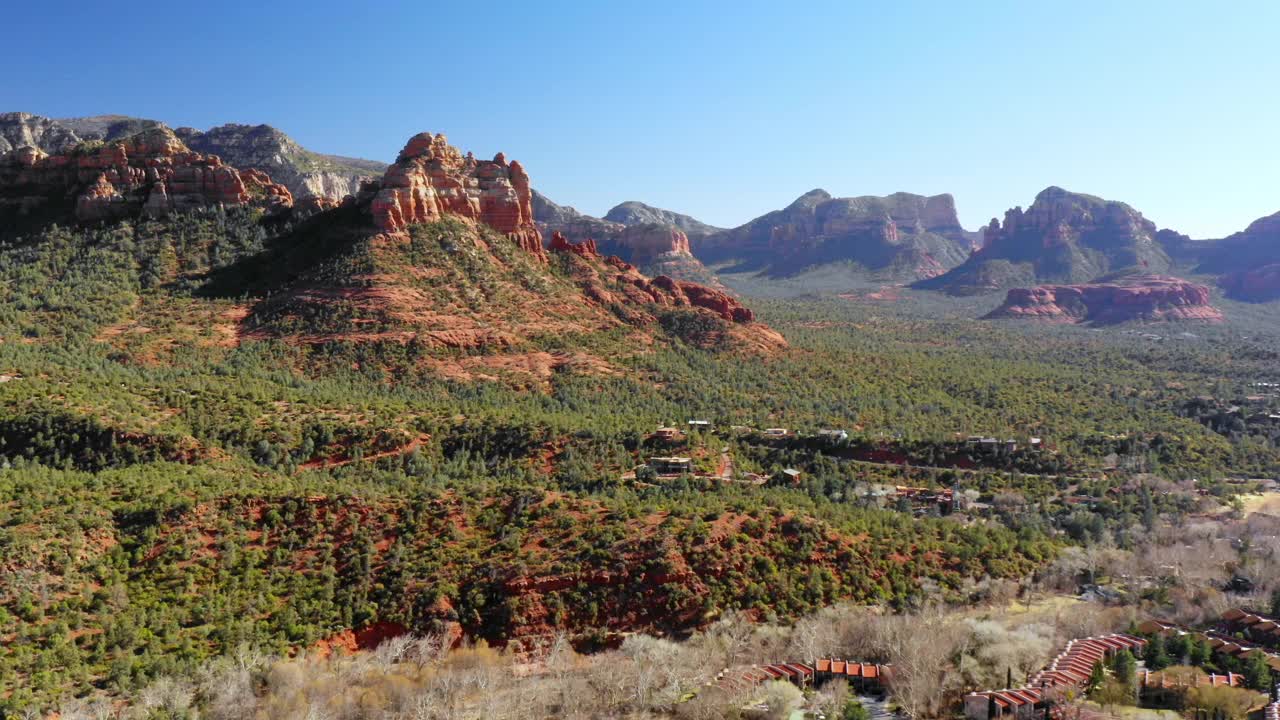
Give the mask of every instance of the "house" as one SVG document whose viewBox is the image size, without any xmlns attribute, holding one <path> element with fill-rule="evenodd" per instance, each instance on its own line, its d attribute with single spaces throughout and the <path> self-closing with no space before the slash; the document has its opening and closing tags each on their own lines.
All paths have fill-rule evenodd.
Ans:
<svg viewBox="0 0 1280 720">
<path fill-rule="evenodd" d="M 655 439 L 666 441 L 671 441 L 679 439 L 681 435 L 680 431 L 677 428 L 664 426 L 659 428 L 652 434 Z"/>
<path fill-rule="evenodd" d="M 766 428 L 762 434 L 767 437 L 774 438 L 782 438 L 790 435 L 790 431 L 785 428 Z"/>
<path fill-rule="evenodd" d="M 787 482 L 793 485 L 798 485 L 802 475 L 801 471 L 793 468 L 787 468 L 782 470 L 779 476 L 782 481 Z"/>
<path fill-rule="evenodd" d="M 693 469 L 692 464 L 692 459 L 688 457 L 649 457 L 647 465 L 659 475 L 679 475 L 692 473 Z"/>
<path fill-rule="evenodd" d="M 695 419 L 691 419 L 686 422 L 689 429 L 693 431 L 701 430 L 703 431 L 708 430 L 712 427 L 712 423 L 707 420 Z"/>
<path fill-rule="evenodd" d="M 1224 674 L 1206 673 L 1197 669 L 1193 671 L 1184 672 L 1152 671 L 1144 669 L 1139 677 L 1140 685 L 1139 689 L 1140 699 L 1144 706 L 1159 708 L 1175 708 L 1181 706 L 1187 690 L 1197 687 L 1214 686 L 1241 687 L 1246 680 L 1242 674 L 1228 672 Z"/>
<path fill-rule="evenodd" d="M 821 429 L 815 434 L 819 438 L 834 443 L 846 441 L 849 436 L 846 430 L 838 429 Z"/>
</svg>

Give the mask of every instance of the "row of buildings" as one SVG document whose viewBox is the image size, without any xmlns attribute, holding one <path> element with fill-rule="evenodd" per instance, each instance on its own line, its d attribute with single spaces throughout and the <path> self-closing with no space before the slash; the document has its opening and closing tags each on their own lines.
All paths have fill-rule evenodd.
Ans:
<svg viewBox="0 0 1280 720">
<path fill-rule="evenodd" d="M 822 685 L 833 680 L 842 679 L 848 682 L 851 689 L 861 693 L 883 693 L 885 683 L 892 673 L 891 666 L 827 658 L 809 662 L 778 663 L 723 670 L 713 683 L 724 689 L 733 691 L 750 689 L 763 683 L 775 680 L 784 680 L 803 688 Z"/>
<path fill-rule="evenodd" d="M 1027 684 L 1020 688 L 984 691 L 971 693 L 964 698 L 965 716 L 971 720 L 994 720 L 1006 718 L 1028 719 L 1034 717 L 1064 691 L 1081 689 L 1087 684 L 1094 665 L 1100 661 L 1106 662 L 1125 649 L 1135 653 L 1145 646 L 1146 640 L 1125 634 L 1112 634 L 1071 640 L 1060 654 L 1054 658 L 1046 668 L 1030 678 Z"/>
</svg>

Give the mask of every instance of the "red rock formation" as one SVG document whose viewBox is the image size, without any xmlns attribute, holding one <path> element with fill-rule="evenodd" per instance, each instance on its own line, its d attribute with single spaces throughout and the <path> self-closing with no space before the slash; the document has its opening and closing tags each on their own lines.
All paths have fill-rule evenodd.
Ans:
<svg viewBox="0 0 1280 720">
<path fill-rule="evenodd" d="M 665 225 L 638 225 L 626 227 L 618 234 L 615 243 L 621 249 L 625 249 L 630 262 L 639 265 L 646 265 L 655 261 L 660 255 L 675 254 L 692 257 L 689 240 L 686 234 L 675 226 Z"/>
<path fill-rule="evenodd" d="M 593 258 L 599 258 L 600 254 L 595 241 L 589 238 L 577 243 L 570 242 L 560 231 L 555 231 L 550 242 L 550 249 L 557 251 L 562 251 L 571 252 L 584 257 Z"/>
<path fill-rule="evenodd" d="M 1219 278 L 1218 283 L 1230 297 L 1249 302 L 1266 302 L 1280 298 L 1280 264 L 1269 264 L 1253 269 L 1226 274 Z"/>
<path fill-rule="evenodd" d="M 258 170 L 240 171 L 223 164 L 217 156 L 191 152 L 168 128 L 158 127 L 96 148 L 88 146 L 63 154 L 49 156 L 33 148 L 21 148 L 0 158 L 0 199 L 7 203 L 28 206 L 59 197 L 74 197 L 76 219 L 83 221 L 97 221 L 142 214 L 158 216 L 177 210 L 216 204 L 260 204 L 275 210 L 293 205 L 289 191 Z"/>
<path fill-rule="evenodd" d="M 1219 323 L 1223 318 L 1221 312 L 1210 304 L 1209 287 L 1167 276 L 1137 276 L 1110 283 L 1044 286 L 1009 290 L 1004 304 L 987 315 L 986 319 L 1003 318 L 1022 318 L 1061 323 L 1081 323 L 1110 324 L 1134 320 L 1149 321 L 1189 320 Z"/>
<path fill-rule="evenodd" d="M 532 196 L 528 175 L 519 162 L 508 163 L 501 152 L 491 161 L 478 161 L 469 153 L 465 156 L 457 149 L 449 145 L 443 134 L 422 133 L 410 139 L 394 164 L 388 169 L 372 202 L 372 211 L 378 227 L 387 232 L 400 232 L 413 223 L 431 222 L 448 213 L 483 223 L 513 238 L 522 248 L 543 259 L 542 236 L 533 221 Z"/>
</svg>

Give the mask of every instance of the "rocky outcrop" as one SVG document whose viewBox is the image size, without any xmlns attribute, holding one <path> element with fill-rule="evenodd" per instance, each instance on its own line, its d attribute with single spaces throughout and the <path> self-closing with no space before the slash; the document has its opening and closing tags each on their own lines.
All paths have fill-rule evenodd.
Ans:
<svg viewBox="0 0 1280 720">
<path fill-rule="evenodd" d="M 1280 263 L 1273 263 L 1250 270 L 1243 270 L 1225 274 L 1219 278 L 1218 283 L 1230 298 L 1247 302 L 1265 302 L 1280 299 Z"/>
<path fill-rule="evenodd" d="M 210 205 L 258 204 L 274 211 L 292 206 L 292 197 L 287 188 L 272 181 L 263 171 L 242 170 L 223 164 L 218 157 L 190 151 L 173 132 L 161 126 L 109 143 L 79 145 L 69 152 L 50 155 L 34 147 L 25 147 L 0 156 L 0 205 L 26 212 L 50 202 L 72 199 L 75 219 L 86 222 L 143 215 L 158 216 L 181 210 Z"/>
<path fill-rule="evenodd" d="M 316 153 L 305 149 L 284 132 L 267 125 L 226 124 L 203 131 L 181 127 L 175 132 L 193 150 L 220 156 L 224 161 L 237 167 L 263 170 L 290 189 L 294 197 L 319 197 L 339 201 L 348 195 L 357 196 L 362 183 L 378 178 L 386 169 L 385 163 Z"/>
<path fill-rule="evenodd" d="M 449 144 L 443 134 L 422 133 L 411 138 L 394 163 L 384 174 L 372 203 L 372 215 L 379 228 L 387 232 L 401 232 L 410 224 L 431 222 L 449 214 L 485 224 L 517 241 L 520 246 L 539 257 L 543 257 L 542 236 L 533 220 L 532 195 L 528 175 L 518 161 L 507 162 L 502 152 L 491 161 L 478 161 L 469 152 L 465 155 Z"/>
<path fill-rule="evenodd" d="M 1003 222 L 993 219 L 983 232 L 982 247 L 964 263 L 939 277 L 919 284 L 926 289 L 939 289 L 958 294 L 971 294 L 1042 282 L 1085 283 L 1117 271 L 1164 272 L 1170 270 L 1170 258 L 1156 238 L 1156 226 L 1127 204 L 1050 187 L 1039 193 L 1030 208 L 1016 207 L 1006 212 Z"/>
<path fill-rule="evenodd" d="M 1128 322 L 1186 321 L 1219 322 L 1223 319 L 1221 312 L 1210 304 L 1209 287 L 1173 277 L 1152 275 L 1128 277 L 1114 282 L 1074 285 L 1052 285 L 1009 290 L 1004 304 L 987 315 L 984 319 L 1015 318 L 1060 323 L 1089 323 L 1101 325 Z"/>
<path fill-rule="evenodd" d="M 705 262 L 738 261 L 747 269 L 757 269 L 776 275 L 789 275 L 827 263 L 849 262 L 887 278 L 916 279 L 935 276 L 965 260 L 973 248 L 972 236 L 960 226 L 951 195 L 923 196 L 900 192 L 886 197 L 835 198 L 822 189 L 807 192 L 782 210 L 771 212 L 737 228 L 694 239 L 693 252 Z"/>
<path fill-rule="evenodd" d="M 20 112 L 0 113 L 0 155 L 26 147 L 40 149 L 46 153 L 59 152 L 72 147 L 80 142 L 80 138 L 70 129 L 49 118 Z"/>
</svg>

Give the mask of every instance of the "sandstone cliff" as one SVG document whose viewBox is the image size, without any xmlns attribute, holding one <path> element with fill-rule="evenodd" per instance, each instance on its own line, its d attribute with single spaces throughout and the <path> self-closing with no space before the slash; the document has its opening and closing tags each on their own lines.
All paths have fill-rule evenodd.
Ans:
<svg viewBox="0 0 1280 720">
<path fill-rule="evenodd" d="M 295 198 L 317 197 L 340 201 L 346 196 L 358 194 L 361 183 L 376 178 L 386 170 L 386 164 L 381 162 L 315 153 L 301 146 L 286 134 L 270 126 L 227 124 L 204 131 L 181 127 L 175 131 L 188 148 L 199 153 L 218 156 L 223 163 L 245 170 L 261 170 L 286 187 Z M 64 153 L 85 142 L 112 142 L 152 129 L 168 127 L 160 121 L 120 115 L 106 115 L 78 118 L 53 119 L 24 113 L 0 113 L 0 154 L 28 146 L 52 155 Z"/>
<path fill-rule="evenodd" d="M 693 252 L 705 262 L 737 261 L 742 269 L 760 270 L 773 275 L 788 275 L 829 263 L 851 263 L 883 279 L 916 279 L 932 277 L 962 262 L 972 250 L 972 238 L 959 224 L 953 199 L 949 194 L 929 197 L 900 192 L 886 197 L 835 198 L 821 189 L 808 192 L 783 209 L 766 214 L 739 227 L 693 240 Z"/>
<path fill-rule="evenodd" d="M 938 277 L 919 284 L 926 289 L 939 289 L 958 294 L 978 293 L 1045 282 L 1084 283 L 1118 271 L 1165 272 L 1170 269 L 1170 258 L 1156 238 L 1156 226 L 1127 204 L 1050 187 L 1038 194 L 1033 204 L 1024 211 L 1020 206 L 1007 211 L 1003 222 L 994 218 L 984 231 L 982 247 L 961 265 Z"/>
<path fill-rule="evenodd" d="M 75 219 L 84 222 L 110 220 L 143 214 L 160 217 L 173 211 L 218 204 L 259 204 L 275 212 L 293 205 L 290 192 L 258 170 L 240 170 L 222 163 L 219 158 L 191 151 L 169 129 L 158 126 L 113 142 L 81 144 L 66 152 L 51 155 L 28 145 L 0 156 L 0 210 L 21 215 L 70 200 Z"/>
<path fill-rule="evenodd" d="M 1075 285 L 1055 285 L 1010 289 L 1003 305 L 987 315 L 986 319 L 1010 318 L 1036 320 L 1057 323 L 1089 323 L 1100 325 L 1128 322 L 1186 321 L 1219 322 L 1224 318 L 1219 310 L 1210 304 L 1210 291 L 1206 286 L 1167 276 L 1150 275 L 1127 277 L 1112 282 Z"/>
</svg>

